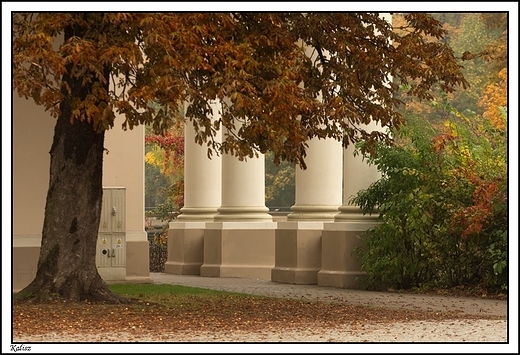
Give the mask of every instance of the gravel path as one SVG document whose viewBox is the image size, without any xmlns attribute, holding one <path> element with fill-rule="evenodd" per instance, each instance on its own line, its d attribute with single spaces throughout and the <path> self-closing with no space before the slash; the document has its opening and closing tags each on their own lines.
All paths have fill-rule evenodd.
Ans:
<svg viewBox="0 0 520 355">
<path fill-rule="evenodd" d="M 175 329 L 154 333 L 137 329 L 131 332 L 77 334 L 49 333 L 42 336 L 23 335 L 10 341 L 32 347 L 30 352 L 58 352 L 65 348 L 67 352 L 186 352 L 273 352 L 296 352 L 300 353 L 317 352 L 406 352 L 405 347 L 411 347 L 411 352 L 518 353 L 518 331 L 516 318 L 508 321 L 507 301 L 442 297 L 422 295 L 400 295 L 385 293 L 377 293 L 311 286 L 278 284 L 261 280 L 225 279 L 159 274 L 151 274 L 154 283 L 167 283 L 264 295 L 274 297 L 306 298 L 366 305 L 377 304 L 392 308 L 455 311 L 483 318 L 495 316 L 501 319 L 454 319 L 438 321 L 429 320 L 386 323 L 369 322 L 329 327 L 307 324 L 278 329 L 267 329 L 251 331 L 228 331 L 204 332 L 196 330 L 186 331 Z"/>
<path fill-rule="evenodd" d="M 290 342 L 316 342 L 320 343 L 329 342 L 340 343 L 361 342 L 399 342 L 403 343 L 412 342 L 498 342 L 507 342 L 507 320 L 468 320 L 464 319 L 435 322 L 427 321 L 417 321 L 389 324 L 364 324 L 331 329 L 308 326 L 302 328 L 286 329 L 277 331 L 269 330 L 258 332 L 242 332 L 204 333 L 195 331 L 185 332 L 181 331 L 169 333 L 156 334 L 136 332 L 120 332 L 109 334 L 104 333 L 94 334 L 49 334 L 38 336 L 32 336 L 26 335 L 14 340 L 23 343 L 52 342 L 150 342 L 154 343 L 203 342 L 267 342 L 271 343 Z"/>
<path fill-rule="evenodd" d="M 150 273 L 151 278 L 155 284 L 170 284 L 187 286 L 272 297 L 323 301 L 365 306 L 382 306 L 393 309 L 407 309 L 442 312 L 450 311 L 477 316 L 495 316 L 506 317 L 508 313 L 508 303 L 504 300 L 487 299 L 472 297 L 453 297 L 437 295 L 381 292 L 347 289 L 322 286 L 278 283 L 266 280 L 235 278 L 223 278 L 205 277 L 190 275 L 177 275 L 162 273 Z"/>
<path fill-rule="evenodd" d="M 32 353 L 56 353 L 60 352 L 77 353 L 85 352 L 118 353 L 260 353 L 347 353 L 351 352 L 360 353 L 453 353 L 457 352 L 468 353 L 518 353 L 518 340 L 508 343 L 507 321 L 503 320 L 451 320 L 438 322 L 424 321 L 416 321 L 404 323 L 385 324 L 368 324 L 330 329 L 307 326 L 299 329 L 287 329 L 280 331 L 203 333 L 194 331 L 156 334 L 139 334 L 127 332 L 122 333 L 87 335 L 75 334 L 66 335 L 48 334 L 42 337 L 34 337 L 24 336 L 16 341 L 30 347 Z M 47 344 L 37 344 L 42 341 L 55 343 Z"/>
</svg>

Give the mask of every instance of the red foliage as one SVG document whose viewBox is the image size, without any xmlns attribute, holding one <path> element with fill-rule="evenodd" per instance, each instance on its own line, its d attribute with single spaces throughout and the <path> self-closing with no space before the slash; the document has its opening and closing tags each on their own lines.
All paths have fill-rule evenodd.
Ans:
<svg viewBox="0 0 520 355">
<path fill-rule="evenodd" d="M 454 221 L 458 221 L 463 228 L 462 235 L 464 239 L 471 235 L 477 234 L 481 232 L 484 226 L 494 215 L 494 206 L 498 203 L 503 203 L 507 198 L 505 194 L 500 191 L 499 183 L 495 181 L 486 181 L 476 178 L 472 181 L 475 185 L 475 189 L 473 195 L 473 205 L 466 208 L 461 211 L 455 216 Z"/>
<path fill-rule="evenodd" d="M 172 155 L 175 163 L 180 162 L 179 160 L 183 158 L 184 154 L 184 137 L 180 136 L 177 136 L 173 133 L 169 133 L 165 135 L 145 135 L 145 144 L 155 144 L 165 151 L 165 162 L 168 162 Z"/>
<path fill-rule="evenodd" d="M 166 151 L 173 152 L 178 155 L 184 155 L 184 137 L 180 136 L 176 136 L 171 133 L 164 135 L 146 135 L 145 140 L 145 144 L 157 144 L 158 146 Z"/>
</svg>

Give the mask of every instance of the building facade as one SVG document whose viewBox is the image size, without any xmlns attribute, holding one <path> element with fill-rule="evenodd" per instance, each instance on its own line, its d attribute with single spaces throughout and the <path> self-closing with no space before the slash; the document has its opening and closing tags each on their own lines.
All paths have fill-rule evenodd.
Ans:
<svg viewBox="0 0 520 355">
<path fill-rule="evenodd" d="M 353 288 L 364 274 L 361 270 L 360 263 L 352 253 L 357 246 L 361 246 L 360 236 L 369 228 L 375 226 L 377 217 L 363 215 L 359 207 L 350 205 L 347 201 L 359 191 L 379 179 L 380 175 L 375 167 L 367 165 L 360 156 L 354 156 L 352 146 L 345 150 L 339 141 L 331 140 L 310 140 L 306 160 L 308 167 L 305 171 L 297 167 L 296 174 L 296 200 L 286 221 L 274 221 L 265 205 L 265 187 L 264 156 L 241 161 L 230 155 L 224 154 L 220 157 L 208 158 L 206 148 L 195 143 L 192 125 L 185 125 L 185 204 L 177 220 L 169 223 L 168 248 L 168 259 L 165 266 L 165 273 L 197 275 L 212 277 L 239 277 L 271 280 L 277 282 Z M 214 113 L 218 115 L 219 106 L 214 104 Z M 376 125 L 364 129 L 378 130 Z"/>
<path fill-rule="evenodd" d="M 165 273 L 197 275 L 212 277 L 239 277 L 265 279 L 279 282 L 352 288 L 363 275 L 359 262 L 352 253 L 361 244 L 359 236 L 376 223 L 376 216 L 364 216 L 358 207 L 349 204 L 350 197 L 379 178 L 378 171 L 354 155 L 352 146 L 345 150 L 338 141 L 313 139 L 309 143 L 306 161 L 309 169 L 296 171 L 296 200 L 286 221 L 274 221 L 265 204 L 265 163 L 263 155 L 243 161 L 226 154 L 208 159 L 206 148 L 194 143 L 194 133 L 189 125 L 185 125 L 185 204 L 177 220 L 169 224 L 168 254 Z M 14 95 L 13 102 L 13 287 L 15 292 L 29 284 L 36 274 L 47 190 L 50 158 L 49 154 L 55 121 L 39 107 Z M 109 152 L 104 159 L 103 187 L 125 188 L 124 253 L 118 252 L 125 260 L 123 277 L 128 281 L 149 282 L 149 247 L 144 226 L 144 128 L 140 126 L 123 133 L 116 119 L 115 129 L 107 131 L 105 145 Z M 105 266 L 109 265 L 103 256 L 113 255 L 111 249 L 103 245 L 109 241 L 102 238 L 98 240 L 99 261 Z M 216 101 L 213 105 L 215 116 L 221 107 Z M 117 273 L 105 272 L 103 277 L 110 278 Z M 378 126 L 367 126 L 365 130 L 378 130 Z M 391 21 L 391 15 L 385 14 L 386 20 Z"/>
<path fill-rule="evenodd" d="M 165 273 L 188 274 L 217 277 L 240 277 L 264 279 L 285 283 L 304 284 L 314 284 L 346 288 L 355 288 L 364 276 L 360 262 L 353 253 L 356 248 L 362 246 L 361 237 L 366 230 L 376 225 L 378 216 L 362 214 L 360 208 L 349 203 L 352 196 L 379 179 L 380 175 L 375 167 L 367 165 L 360 156 L 355 156 L 353 146 L 344 149 L 339 141 L 311 139 L 308 143 L 306 161 L 308 168 L 304 170 L 296 168 L 296 190 L 295 203 L 286 221 L 274 222 L 265 205 L 265 190 L 264 155 L 244 162 L 225 154 L 212 160 L 207 159 L 205 148 L 196 145 L 193 141 L 194 133 L 189 125 L 185 126 L 185 204 L 177 221 L 169 223 L 168 246 L 168 259 L 165 266 Z M 367 131 L 380 130 L 376 124 L 361 127 Z M 219 104 L 213 103 L 213 115 L 219 115 Z M 391 14 L 385 13 L 380 16 L 391 23 Z"/>
<path fill-rule="evenodd" d="M 355 288 L 358 278 L 363 276 L 359 262 L 351 253 L 360 242 L 358 236 L 376 223 L 375 216 L 362 216 L 358 207 L 347 204 L 350 197 L 379 178 L 378 172 L 353 154 L 353 148 L 344 149 L 339 142 L 332 140 L 314 140 L 309 143 L 307 159 L 308 170 L 296 169 L 296 200 L 286 221 L 274 221 L 265 205 L 265 164 L 263 155 L 242 162 L 230 155 L 207 157 L 207 149 L 194 143 L 191 125 L 185 125 L 185 204 L 178 219 L 169 225 L 168 258 L 165 267 L 165 273 L 197 275 L 213 277 L 240 277 L 266 279 L 278 282 Z M 22 98 L 13 97 L 13 255 L 13 288 L 15 292 L 29 284 L 36 274 L 48 181 L 51 145 L 55 121 L 41 108 Z M 116 123 L 114 129 L 107 131 L 105 145 L 108 151 L 104 158 L 103 187 L 123 187 L 126 193 L 125 260 L 125 281 L 145 282 L 149 281 L 149 262 L 148 241 L 144 226 L 144 127 L 139 127 L 123 132 Z M 111 273 L 101 273 L 109 282 Z M 220 108 L 215 104 L 215 113 Z"/>
<path fill-rule="evenodd" d="M 40 107 L 35 105 L 32 101 L 20 98 L 13 92 L 13 110 L 12 147 L 13 151 L 12 192 L 12 223 L 12 251 L 13 292 L 20 291 L 35 278 L 41 242 L 46 196 L 49 182 L 50 152 L 54 131 L 55 120 Z M 104 156 L 103 187 L 123 187 L 125 191 L 125 213 L 126 225 L 124 231 L 125 239 L 123 256 L 126 280 L 144 282 L 149 281 L 149 259 L 147 235 L 145 231 L 144 222 L 144 127 L 137 127 L 132 130 L 124 131 L 120 128 L 122 121 L 116 119 L 115 128 L 106 132 L 105 146 L 109 153 Z"/>
</svg>

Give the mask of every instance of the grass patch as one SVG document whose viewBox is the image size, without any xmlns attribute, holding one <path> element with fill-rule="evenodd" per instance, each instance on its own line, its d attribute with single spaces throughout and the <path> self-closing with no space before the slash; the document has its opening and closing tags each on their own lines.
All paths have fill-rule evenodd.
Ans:
<svg viewBox="0 0 520 355">
<path fill-rule="evenodd" d="M 135 284 L 130 283 L 126 284 L 113 284 L 107 286 L 114 292 L 125 296 L 144 297 L 154 295 L 175 295 L 179 296 L 184 295 L 214 295 L 235 294 L 228 292 L 215 290 L 168 284 Z"/>
<path fill-rule="evenodd" d="M 223 299 L 254 298 L 265 298 L 265 297 L 207 289 L 167 284 L 113 284 L 108 286 L 110 290 L 127 298 L 137 300 L 141 302 L 147 302 L 160 304 L 167 307 L 175 307 L 180 306 L 195 309 L 205 305 L 211 304 L 222 301 Z"/>
</svg>

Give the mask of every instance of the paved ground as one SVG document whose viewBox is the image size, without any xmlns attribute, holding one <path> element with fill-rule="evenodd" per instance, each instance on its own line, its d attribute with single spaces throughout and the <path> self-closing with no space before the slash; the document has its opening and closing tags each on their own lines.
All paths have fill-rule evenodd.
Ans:
<svg viewBox="0 0 520 355">
<path fill-rule="evenodd" d="M 286 284 L 263 280 L 236 278 L 219 278 L 183 275 L 175 275 L 163 273 L 149 273 L 152 280 L 158 284 L 173 284 L 234 292 L 275 297 L 288 297 L 288 298 L 344 302 L 354 305 L 383 306 L 391 308 L 436 311 L 448 311 L 459 312 L 467 314 L 489 316 L 507 316 L 507 301 L 475 298 L 450 297 L 433 295 L 408 294 L 351 290 L 313 285 L 302 285 Z"/>
<path fill-rule="evenodd" d="M 156 284 L 173 284 L 274 297 L 343 302 L 353 305 L 364 305 L 402 309 L 461 312 L 465 314 L 498 317 L 502 319 L 448 319 L 444 321 L 410 321 L 396 322 L 389 325 L 384 323 L 350 324 L 326 328 L 310 324 L 303 324 L 299 327 L 279 329 L 271 328 L 253 332 L 241 331 L 225 331 L 215 332 L 175 329 L 166 330 L 159 334 L 143 332 L 139 334 L 122 331 L 92 333 L 86 334 L 76 332 L 64 333 L 52 333 L 36 336 L 26 334 L 12 341 L 31 344 L 31 350 L 55 352 L 57 343 L 77 343 L 79 353 L 101 344 L 103 352 L 148 352 L 159 347 L 160 352 L 225 352 L 258 352 L 323 353 L 332 352 L 347 353 L 351 352 L 400 353 L 445 353 L 518 353 L 517 323 L 508 318 L 507 301 L 425 295 L 361 291 L 311 285 L 296 285 L 277 283 L 271 281 L 236 278 L 216 278 L 158 273 L 151 273 L 150 277 Z"/>
</svg>

